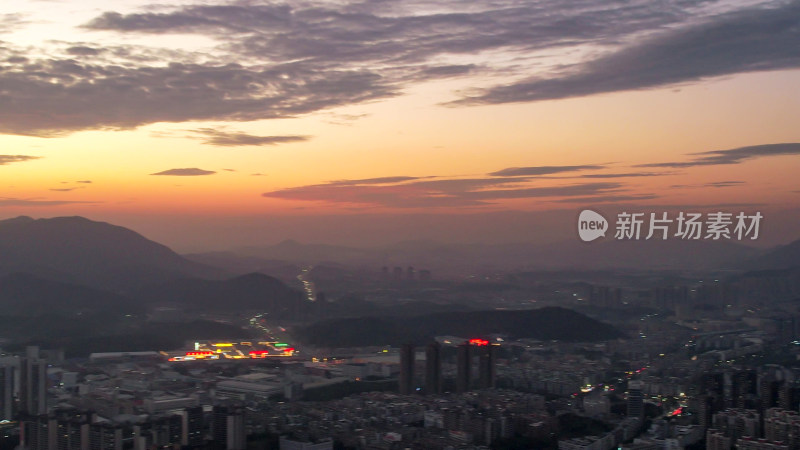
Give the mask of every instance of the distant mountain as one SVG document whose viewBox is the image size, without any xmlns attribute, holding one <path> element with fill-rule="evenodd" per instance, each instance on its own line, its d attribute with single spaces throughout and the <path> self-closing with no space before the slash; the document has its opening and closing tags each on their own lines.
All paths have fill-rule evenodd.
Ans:
<svg viewBox="0 0 800 450">
<path fill-rule="evenodd" d="M 249 256 L 241 255 L 231 252 L 226 252 L 219 251 L 201 253 L 183 254 L 182 256 L 187 259 L 194 262 L 223 269 L 231 274 L 231 276 L 242 275 L 257 272 L 267 274 L 292 284 L 297 283 L 297 275 L 301 273 L 301 269 L 298 265 L 282 260 L 267 259 L 254 256 Z"/>
<path fill-rule="evenodd" d="M 437 274 L 458 273 L 476 269 L 495 268 L 501 270 L 539 270 L 572 268 L 593 270 L 635 268 L 645 270 L 683 270 L 688 269 L 715 270 L 735 267 L 739 262 L 755 257 L 760 251 L 733 241 L 661 239 L 617 240 L 611 237 L 603 241 L 584 243 L 577 239 L 545 244 L 522 243 L 506 244 L 452 244 L 429 241 L 405 241 L 389 246 L 367 249 L 322 245 L 306 245 L 291 240 L 269 247 L 239 249 L 235 253 L 243 256 L 276 259 L 293 263 L 314 264 L 325 262 L 372 267 L 377 270 L 384 265 L 434 270 Z"/>
<path fill-rule="evenodd" d="M 745 267 L 752 270 L 767 270 L 797 268 L 800 267 L 800 239 L 785 245 L 776 247 L 746 262 Z"/>
<path fill-rule="evenodd" d="M 337 262 L 358 260 L 362 260 L 371 258 L 372 252 L 369 250 L 358 249 L 349 247 L 320 244 L 302 244 L 294 240 L 286 240 L 272 246 L 258 247 L 247 247 L 236 250 L 236 253 L 247 256 L 254 256 L 265 259 L 288 261 L 292 262 L 308 264 L 314 264 L 324 261 L 333 261 Z"/>
<path fill-rule="evenodd" d="M 108 292 L 82 286 L 42 279 L 28 274 L 11 274 L 0 277 L 0 316 L 20 316 L 33 317 L 42 315 L 57 314 L 73 317 L 84 314 L 95 314 L 103 311 L 115 313 L 120 316 L 124 314 L 139 314 L 145 312 L 141 305 L 129 298 Z"/>
<path fill-rule="evenodd" d="M 327 347 L 340 347 L 374 345 L 399 345 L 406 343 L 425 344 L 436 336 L 449 335 L 461 336 L 466 338 L 483 336 L 496 333 L 509 335 L 513 338 L 530 338 L 542 340 L 581 341 L 593 342 L 623 337 L 623 333 L 609 325 L 595 320 L 572 310 L 556 307 L 548 307 L 534 310 L 508 311 L 481 311 L 451 312 L 399 318 L 377 317 L 366 317 L 325 321 L 295 330 L 293 335 L 306 344 Z"/>
<path fill-rule="evenodd" d="M 25 272 L 47 278 L 118 290 L 124 290 L 181 277 L 217 277 L 220 270 L 189 261 L 162 245 L 149 240 L 129 229 L 80 217 L 62 217 L 37 220 L 25 216 L 0 222 L 0 273 Z"/>
<path fill-rule="evenodd" d="M 279 317 L 286 317 L 292 314 L 304 314 L 310 307 L 311 303 L 305 300 L 303 295 L 300 291 L 292 289 L 276 278 L 258 273 L 252 273 L 226 280 L 179 279 L 141 289 L 133 294 L 138 299 L 149 304 L 167 304 L 202 310 L 225 311 L 257 310 L 266 312 Z"/>
</svg>

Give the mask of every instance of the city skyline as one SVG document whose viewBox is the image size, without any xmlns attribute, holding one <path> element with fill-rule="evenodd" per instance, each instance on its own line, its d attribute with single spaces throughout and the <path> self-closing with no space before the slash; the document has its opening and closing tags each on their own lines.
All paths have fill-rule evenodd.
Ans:
<svg viewBox="0 0 800 450">
<path fill-rule="evenodd" d="M 174 2 L 168 6 L 137 0 L 109 4 L 86 0 L 51 2 L 33 0 L 0 7 L 0 180 L 0 218 L 79 215 L 127 226 L 184 251 L 292 239 L 320 242 L 375 244 L 423 237 L 466 242 L 529 241 L 571 238 L 574 218 L 584 206 L 607 211 L 721 210 L 764 213 L 765 246 L 797 240 L 800 138 L 793 119 L 799 113 L 797 38 L 798 2 L 767 1 L 743 5 L 737 2 L 577 2 L 561 5 L 512 1 L 471 3 L 362 2 L 285 4 L 265 2 Z"/>
</svg>

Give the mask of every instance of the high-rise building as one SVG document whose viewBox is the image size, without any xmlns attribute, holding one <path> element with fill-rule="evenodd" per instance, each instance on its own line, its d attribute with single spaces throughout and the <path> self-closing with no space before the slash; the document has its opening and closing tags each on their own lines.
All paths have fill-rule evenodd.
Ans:
<svg viewBox="0 0 800 450">
<path fill-rule="evenodd" d="M 153 418 L 145 422 L 134 425 L 133 429 L 134 443 L 134 450 L 146 450 L 152 448 L 177 448 L 181 447 L 183 419 L 181 415 L 172 415 L 168 416 Z"/>
<path fill-rule="evenodd" d="M 442 393 L 442 372 L 441 349 L 441 345 L 437 342 L 431 342 L 426 348 L 426 366 L 425 389 L 426 394 L 434 395 Z"/>
<path fill-rule="evenodd" d="M 460 393 L 466 392 L 470 389 L 471 379 L 471 359 L 472 357 L 471 346 L 469 342 L 465 342 L 457 347 L 457 360 L 456 391 Z"/>
<path fill-rule="evenodd" d="M 414 393 L 414 378 L 415 356 L 415 347 L 411 344 L 403 344 L 400 350 L 400 368 L 399 391 L 400 394 L 408 395 Z"/>
<path fill-rule="evenodd" d="M 47 413 L 47 361 L 40 357 L 38 347 L 33 346 L 29 346 L 26 352 L 26 356 L 20 360 L 19 399 L 19 412 L 32 415 L 41 415 Z"/>
<path fill-rule="evenodd" d="M 280 450 L 333 450 L 333 442 L 330 438 L 317 442 L 308 442 L 296 441 L 283 436 L 280 436 L 279 445 Z"/>
<path fill-rule="evenodd" d="M 123 450 L 123 429 L 121 426 L 108 423 L 94 423 L 89 426 L 89 450 Z"/>
<path fill-rule="evenodd" d="M 88 413 L 83 413 L 70 412 L 56 415 L 55 428 L 55 448 L 58 450 L 85 450 L 89 448 L 89 440 L 90 418 Z"/>
<path fill-rule="evenodd" d="M 244 422 L 244 413 L 241 407 L 214 406 L 213 411 L 212 434 L 214 443 L 225 450 L 243 450 L 246 445 L 246 438 Z"/>
<path fill-rule="evenodd" d="M 19 424 L 20 428 L 20 447 L 29 450 L 49 450 L 51 441 L 55 438 L 55 432 L 56 424 L 54 419 L 50 419 L 45 415 L 34 416 L 22 413 L 20 416 Z"/>
<path fill-rule="evenodd" d="M 19 361 L 15 358 L 0 358 L 0 421 L 5 420 L 12 420 L 15 412 L 14 403 L 14 381 Z"/>
<path fill-rule="evenodd" d="M 627 401 L 627 416 L 630 418 L 644 419 L 644 395 L 642 389 L 642 382 L 638 380 L 632 380 L 628 382 Z"/>
<path fill-rule="evenodd" d="M 714 429 L 708 429 L 706 435 L 706 450 L 731 450 L 731 438 L 727 436 L 723 433 L 718 430 Z"/>
<path fill-rule="evenodd" d="M 181 414 L 182 418 L 182 429 L 181 444 L 185 447 L 199 447 L 204 444 L 203 427 L 203 406 L 197 406 L 184 409 Z"/>
<path fill-rule="evenodd" d="M 714 429 L 718 430 L 726 436 L 731 438 L 731 442 L 735 442 L 740 438 L 745 436 L 756 437 L 761 436 L 761 415 L 755 410 L 731 409 L 727 409 L 714 414 L 712 421 Z"/>
<path fill-rule="evenodd" d="M 734 372 L 731 378 L 732 383 L 731 388 L 732 402 L 732 406 L 736 408 L 748 408 L 754 406 L 753 401 L 757 399 L 758 383 L 758 376 L 755 370 L 750 369 L 746 370 L 741 370 Z"/>
<path fill-rule="evenodd" d="M 495 387 L 496 371 L 496 346 L 492 345 L 484 345 L 479 352 L 479 388 L 483 389 Z"/>
</svg>

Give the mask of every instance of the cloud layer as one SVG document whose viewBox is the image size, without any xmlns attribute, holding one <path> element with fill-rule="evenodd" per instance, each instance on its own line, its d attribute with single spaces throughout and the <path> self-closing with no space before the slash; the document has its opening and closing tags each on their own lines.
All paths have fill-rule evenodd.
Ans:
<svg viewBox="0 0 800 450">
<path fill-rule="evenodd" d="M 724 150 L 718 150 L 688 154 L 693 157 L 688 161 L 680 161 L 643 164 L 637 165 L 637 167 L 683 168 L 697 166 L 721 165 L 738 164 L 744 161 L 757 158 L 775 156 L 800 155 L 800 143 L 780 143 L 776 144 L 767 144 L 748 146 Z"/>
<path fill-rule="evenodd" d="M 255 135 L 239 132 L 230 132 L 223 130 L 208 128 L 201 128 L 190 130 L 194 137 L 201 139 L 205 144 L 224 147 L 245 146 L 268 146 L 286 143 L 307 141 L 310 137 L 299 135 L 271 136 L 263 136 Z"/>
<path fill-rule="evenodd" d="M 51 136 L 89 129 L 127 129 L 158 122 L 181 122 L 197 120 L 240 121 L 293 117 L 326 109 L 395 96 L 414 83 L 444 78 L 474 76 L 477 93 L 455 100 L 456 105 L 532 101 L 656 87 L 734 73 L 800 67 L 798 18 L 800 2 L 792 1 L 732 10 L 732 6 L 711 1 L 579 0 L 572 2 L 478 0 L 468 3 L 452 0 L 423 5 L 412 0 L 331 2 L 315 1 L 277 5 L 219 0 L 176 7 L 154 6 L 127 15 L 107 10 L 83 25 L 84 31 L 98 31 L 96 42 L 65 43 L 51 42 L 34 49 L 5 42 L 0 51 L 0 133 Z M 113 35 L 186 34 L 211 38 L 215 44 L 202 51 L 146 47 Z M 210 145 L 268 145 L 299 140 L 303 136 L 253 136 L 237 133 L 210 134 L 206 135 Z M 19 25 L 21 17 L 2 16 L 0 29 Z M 518 81 L 487 87 L 487 80 L 500 76 Z M 542 55 L 561 55 L 566 59 L 546 62 Z"/>
<path fill-rule="evenodd" d="M 22 155 L 0 155 L 0 166 L 9 164 L 13 163 L 29 161 L 41 158 L 36 156 Z"/>
<path fill-rule="evenodd" d="M 150 174 L 150 175 L 163 176 L 201 176 L 212 175 L 217 172 L 214 171 L 205 170 L 197 168 L 176 168 Z"/>
<path fill-rule="evenodd" d="M 542 186 L 534 184 L 539 179 L 532 175 L 573 172 L 599 166 L 561 166 L 557 167 L 541 167 L 511 168 L 491 173 L 482 178 L 459 178 L 399 176 L 354 180 L 337 180 L 322 184 L 309 185 L 277 190 L 264 193 L 265 197 L 289 200 L 314 201 L 332 203 L 395 208 L 444 207 L 469 207 L 490 205 L 502 200 L 525 199 L 540 199 L 544 201 L 558 201 L 565 198 L 573 198 L 588 201 L 606 202 L 613 198 L 629 200 L 655 198 L 651 194 L 631 195 L 621 182 L 592 182 Z M 511 176 L 497 176 L 509 172 Z"/>
</svg>

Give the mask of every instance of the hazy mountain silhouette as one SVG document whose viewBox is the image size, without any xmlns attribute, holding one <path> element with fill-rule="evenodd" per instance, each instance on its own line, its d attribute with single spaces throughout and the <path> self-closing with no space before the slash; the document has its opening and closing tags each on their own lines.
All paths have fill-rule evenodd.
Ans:
<svg viewBox="0 0 800 450">
<path fill-rule="evenodd" d="M 220 270 L 186 260 L 165 246 L 149 240 L 129 229 L 80 217 L 63 217 L 36 220 L 25 216 L 0 222 L 0 273 L 27 272 L 47 278 L 118 290 L 122 290 L 163 281 L 182 276 L 214 277 L 219 275 Z"/>
<path fill-rule="evenodd" d="M 513 338 L 530 338 L 542 340 L 581 341 L 598 341 L 624 337 L 623 333 L 612 326 L 593 319 L 572 310 L 558 307 L 549 307 L 534 310 L 449 312 L 402 318 L 378 317 L 366 317 L 325 321 L 297 330 L 296 335 L 304 343 L 328 347 L 340 347 L 374 345 L 399 345 L 405 343 L 425 344 L 436 336 L 451 335 L 468 338 L 484 336 L 495 333 L 508 335 Z"/>
<path fill-rule="evenodd" d="M 752 270 L 760 270 L 781 269 L 796 268 L 800 267 L 800 240 L 796 240 L 788 244 L 776 247 L 746 262 L 745 267 Z"/>
<path fill-rule="evenodd" d="M 147 287 L 134 293 L 137 298 L 147 303 L 156 304 L 170 304 L 205 310 L 224 311 L 259 310 L 278 316 L 304 313 L 310 306 L 300 291 L 292 289 L 276 278 L 261 273 L 253 273 L 225 280 L 181 279 Z"/>
<path fill-rule="evenodd" d="M 194 262 L 223 269 L 231 274 L 231 276 L 242 275 L 257 272 L 270 275 L 290 284 L 297 284 L 297 277 L 301 270 L 300 266 L 282 260 L 266 259 L 255 256 L 245 256 L 230 252 L 217 251 L 212 252 L 185 254 L 181 255 L 187 259 Z"/>
<path fill-rule="evenodd" d="M 711 269 L 728 268 L 757 255 L 760 251 L 733 241 L 727 241 L 666 239 L 617 240 L 610 236 L 607 240 L 588 243 L 581 242 L 577 239 L 547 244 L 518 243 L 510 244 L 450 244 L 431 241 L 405 241 L 393 245 L 368 249 L 321 245 L 306 245 L 293 241 L 285 241 L 274 246 L 243 249 L 235 252 L 240 255 L 282 260 L 287 262 L 317 264 L 323 261 L 332 261 L 343 264 L 380 266 L 385 265 L 433 269 L 437 272 L 478 267 L 494 267 L 507 270 L 528 269 L 558 269 L 573 268 L 597 270 L 623 268 L 652 269 Z"/>
<path fill-rule="evenodd" d="M 289 239 L 272 246 L 256 247 L 247 247 L 235 250 L 237 254 L 248 256 L 254 256 L 265 259 L 288 261 L 292 262 L 308 264 L 313 264 L 323 261 L 349 261 L 370 259 L 372 252 L 369 250 L 359 249 L 350 247 L 320 244 L 302 244 L 294 240 Z"/>
</svg>

